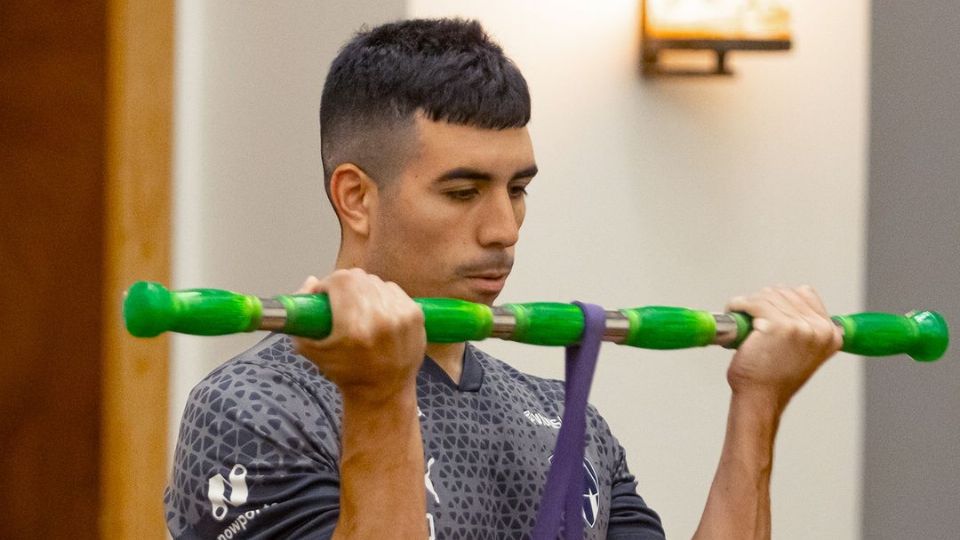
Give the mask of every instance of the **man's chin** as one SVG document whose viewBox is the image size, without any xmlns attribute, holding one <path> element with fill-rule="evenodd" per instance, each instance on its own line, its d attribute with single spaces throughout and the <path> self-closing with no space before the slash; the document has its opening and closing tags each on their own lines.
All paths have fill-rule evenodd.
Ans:
<svg viewBox="0 0 960 540">
<path fill-rule="evenodd" d="M 480 295 L 469 301 L 477 303 L 484 304 L 492 307 L 499 294 L 499 292 L 495 293 Z"/>
<path fill-rule="evenodd" d="M 490 278 L 472 277 L 465 278 L 462 287 L 464 294 L 463 298 L 473 302 L 491 305 L 501 293 L 506 281 L 506 276 L 494 279 Z"/>
<path fill-rule="evenodd" d="M 486 290 L 482 288 L 466 287 L 459 287 L 455 290 L 443 295 L 451 298 L 455 298 L 471 302 L 492 306 L 500 294 L 501 290 Z"/>
<path fill-rule="evenodd" d="M 458 291 L 460 292 L 453 293 L 453 292 L 443 295 L 443 297 L 452 298 L 485 305 L 492 306 L 499 295 L 499 293 L 483 293 Z"/>
</svg>

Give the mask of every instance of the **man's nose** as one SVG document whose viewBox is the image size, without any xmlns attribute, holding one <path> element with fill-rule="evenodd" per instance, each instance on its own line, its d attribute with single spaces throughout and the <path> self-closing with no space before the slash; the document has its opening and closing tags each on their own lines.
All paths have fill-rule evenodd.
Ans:
<svg viewBox="0 0 960 540">
<path fill-rule="evenodd" d="M 479 241 L 482 246 L 503 247 L 513 246 L 518 241 L 519 229 L 518 217 L 514 203 L 509 194 L 504 192 L 492 197 L 488 205 L 486 205 L 480 218 Z"/>
</svg>

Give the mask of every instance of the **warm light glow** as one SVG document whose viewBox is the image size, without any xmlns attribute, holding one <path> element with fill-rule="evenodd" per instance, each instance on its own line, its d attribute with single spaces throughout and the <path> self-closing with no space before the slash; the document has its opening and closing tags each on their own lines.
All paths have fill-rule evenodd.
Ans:
<svg viewBox="0 0 960 540">
<path fill-rule="evenodd" d="M 646 0 L 647 19 L 646 32 L 649 37 L 667 39 L 770 40 L 790 40 L 789 22 L 790 14 L 785 0 Z"/>
</svg>

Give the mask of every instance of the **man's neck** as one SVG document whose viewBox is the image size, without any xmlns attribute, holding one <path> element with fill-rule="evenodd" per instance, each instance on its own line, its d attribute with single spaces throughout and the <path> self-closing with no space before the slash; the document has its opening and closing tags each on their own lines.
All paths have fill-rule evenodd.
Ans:
<svg viewBox="0 0 960 540">
<path fill-rule="evenodd" d="M 426 350 L 427 355 L 437 363 L 447 374 L 454 383 L 459 385 L 463 369 L 463 358 L 465 347 L 465 343 L 428 343 Z"/>
</svg>

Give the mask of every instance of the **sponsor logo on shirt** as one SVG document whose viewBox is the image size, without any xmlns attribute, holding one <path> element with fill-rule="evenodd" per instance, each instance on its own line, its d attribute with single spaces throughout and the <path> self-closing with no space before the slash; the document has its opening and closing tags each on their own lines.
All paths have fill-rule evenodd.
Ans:
<svg viewBox="0 0 960 540">
<path fill-rule="evenodd" d="M 538 411 L 525 410 L 523 413 L 528 420 L 535 425 L 547 426 L 553 429 L 560 429 L 562 422 L 560 416 L 551 418 Z"/>
<path fill-rule="evenodd" d="M 269 503 L 264 505 L 261 509 L 251 510 L 244 513 L 239 516 L 217 536 L 217 540 L 231 540 L 235 537 L 239 537 L 240 532 L 247 530 L 247 525 L 263 511 L 277 503 Z"/>
<path fill-rule="evenodd" d="M 428 533 L 428 540 L 436 540 L 436 531 L 434 518 L 432 514 L 428 513 L 427 512 L 426 517 Z"/>
<path fill-rule="evenodd" d="M 208 498 L 212 507 L 212 515 L 218 522 L 225 519 L 229 511 L 227 504 L 237 507 L 247 503 L 248 491 L 246 481 L 247 471 L 244 466 L 237 464 L 231 469 L 228 480 L 219 473 L 208 479 Z M 226 494 L 229 487 L 229 495 Z"/>
</svg>

